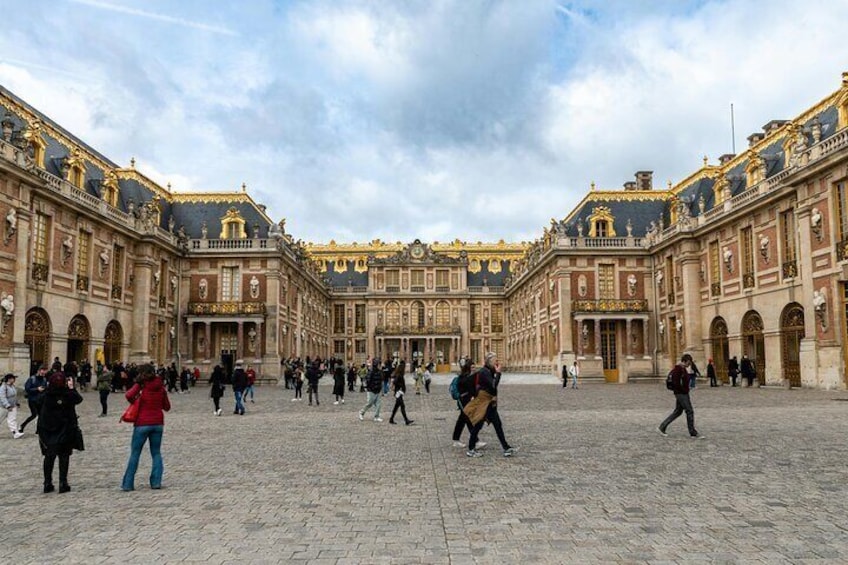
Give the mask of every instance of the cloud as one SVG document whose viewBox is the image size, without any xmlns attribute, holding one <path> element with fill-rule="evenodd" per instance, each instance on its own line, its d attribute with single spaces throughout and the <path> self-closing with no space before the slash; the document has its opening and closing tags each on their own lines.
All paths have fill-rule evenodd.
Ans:
<svg viewBox="0 0 848 565">
<path fill-rule="evenodd" d="M 217 26 L 167 15 L 129 7 L 97 0 L 68 0 L 73 3 L 104 10 L 158 21 L 213 33 L 234 36 L 239 35 L 234 31 L 222 26 Z"/>
</svg>

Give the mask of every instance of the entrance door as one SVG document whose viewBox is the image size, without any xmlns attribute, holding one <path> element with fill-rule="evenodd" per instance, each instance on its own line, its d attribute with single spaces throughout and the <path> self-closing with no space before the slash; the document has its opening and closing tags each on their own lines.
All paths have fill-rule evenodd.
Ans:
<svg viewBox="0 0 848 565">
<path fill-rule="evenodd" d="M 75 316 L 70 322 L 68 330 L 67 355 L 67 361 L 73 361 L 79 365 L 82 361 L 87 360 L 88 351 L 88 345 L 90 337 L 90 327 L 86 318 L 82 316 Z"/>
<path fill-rule="evenodd" d="M 452 369 L 450 365 L 453 353 L 451 350 L 451 339 L 437 338 L 435 341 L 437 372 L 448 372 Z"/>
<path fill-rule="evenodd" d="M 801 341 L 804 337 L 804 310 L 799 304 L 791 304 L 786 307 L 781 318 L 781 342 L 783 369 L 785 377 L 790 381 L 790 386 L 801 387 L 800 364 L 800 349 Z"/>
<path fill-rule="evenodd" d="M 601 321 L 601 354 L 603 361 L 603 368 L 606 381 L 614 383 L 618 382 L 619 376 L 619 372 L 617 366 L 616 341 L 616 325 L 615 321 Z"/>
<path fill-rule="evenodd" d="M 743 344 L 743 353 L 749 357 L 754 363 L 757 381 L 761 385 L 765 384 L 765 358 L 763 328 L 763 323 L 759 314 L 754 311 L 749 311 L 744 317 L 742 322 Z"/>
<path fill-rule="evenodd" d="M 717 378 L 723 383 L 729 383 L 728 370 L 729 349 L 728 338 L 728 329 L 725 321 L 721 318 L 717 318 L 712 321 L 710 332 L 710 336 L 712 343 L 712 356 Z"/>
<path fill-rule="evenodd" d="M 422 364 L 423 356 L 423 343 L 416 339 L 411 339 L 410 341 L 411 361 L 413 369 Z"/>
</svg>

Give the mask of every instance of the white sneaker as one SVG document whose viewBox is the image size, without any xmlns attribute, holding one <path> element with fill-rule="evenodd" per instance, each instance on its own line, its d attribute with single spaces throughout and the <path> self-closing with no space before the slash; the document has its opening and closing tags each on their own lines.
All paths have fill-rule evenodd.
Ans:
<svg viewBox="0 0 848 565">
<path fill-rule="evenodd" d="M 297 398 L 292 398 L 291 401 L 294 402 L 298 400 Z"/>
<path fill-rule="evenodd" d="M 339 405 L 339 401 L 334 401 L 333 405 L 334 404 L 335 405 Z"/>
<path fill-rule="evenodd" d="M 376 417 L 375 416 L 374 421 L 379 423 L 383 422 L 383 419 L 378 417 Z"/>
<path fill-rule="evenodd" d="M 343 400 L 342 398 L 341 403 L 344 404 L 345 402 L 344 398 Z"/>
<path fill-rule="evenodd" d="M 222 409 L 219 408 L 216 413 L 217 416 L 220 416 L 222 413 Z"/>
<path fill-rule="evenodd" d="M 364 420 L 364 414 L 360 412 L 359 415 L 359 420 L 362 421 Z"/>
<path fill-rule="evenodd" d="M 462 442 L 460 441 L 454 441 L 452 445 L 456 448 L 462 448 L 467 446 Z"/>
<path fill-rule="evenodd" d="M 16 431 L 15 433 L 14 431 L 13 437 L 14 439 L 18 439 L 24 436 L 24 432 Z"/>
</svg>

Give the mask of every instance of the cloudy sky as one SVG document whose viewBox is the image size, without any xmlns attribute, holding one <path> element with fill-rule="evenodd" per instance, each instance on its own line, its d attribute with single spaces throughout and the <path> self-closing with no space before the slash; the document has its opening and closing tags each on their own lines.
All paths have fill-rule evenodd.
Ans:
<svg viewBox="0 0 848 565">
<path fill-rule="evenodd" d="M 134 155 L 141 171 L 178 191 L 235 190 L 243 181 L 276 221 L 285 216 L 290 232 L 309 241 L 424 240 L 516 240 L 536 238 L 551 217 L 563 218 L 594 181 L 602 188 L 618 188 L 638 170 L 655 170 L 655 186 L 685 177 L 700 165 L 703 154 L 714 160 L 731 149 L 729 104 L 736 106 L 737 149 L 769 119 L 792 117 L 839 87 L 840 73 L 848 68 L 848 45 L 845 41 L 848 2 L 829 0 L 712 1 L 664 0 L 445 0 L 369 1 L 345 0 L 220 2 L 211 0 L 1 0 L 0 82 L 118 163 L 126 165 Z"/>
</svg>

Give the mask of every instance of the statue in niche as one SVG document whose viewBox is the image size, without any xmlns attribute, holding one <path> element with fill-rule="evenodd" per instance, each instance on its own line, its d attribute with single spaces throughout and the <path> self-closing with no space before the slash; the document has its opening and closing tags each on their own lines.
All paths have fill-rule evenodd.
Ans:
<svg viewBox="0 0 848 565">
<path fill-rule="evenodd" d="M 660 320 L 658 325 L 658 329 L 660 337 L 664 336 L 665 330 L 665 326 L 664 321 Z"/>
<path fill-rule="evenodd" d="M 723 259 L 728 273 L 733 273 L 733 252 L 729 247 L 725 247 L 723 251 Z"/>
<path fill-rule="evenodd" d="M 172 275 L 170 279 L 171 291 L 173 295 L 176 291 L 178 284 L 178 279 L 176 275 Z"/>
<path fill-rule="evenodd" d="M 662 270 L 658 270 L 655 276 L 656 276 L 656 281 L 658 288 L 662 288 L 663 283 L 664 279 L 664 275 Z"/>
<path fill-rule="evenodd" d="M 198 288 L 199 294 L 199 298 L 202 300 L 206 300 L 208 295 L 208 282 L 206 278 L 202 278 L 199 282 Z"/>
<path fill-rule="evenodd" d="M 632 272 L 627 279 L 627 283 L 628 287 L 627 288 L 628 296 L 633 297 L 636 293 L 637 277 Z"/>
<path fill-rule="evenodd" d="M 826 288 L 824 286 L 819 290 L 813 290 L 813 305 L 816 319 L 817 319 L 823 332 L 827 329 L 827 315 Z"/>
<path fill-rule="evenodd" d="M 73 254 L 73 250 L 74 246 L 72 237 L 71 235 L 67 235 L 62 242 L 62 265 L 64 266 Z"/>
<path fill-rule="evenodd" d="M 765 263 L 769 262 L 770 255 L 769 251 L 770 243 L 768 236 L 764 234 L 760 234 L 759 241 L 759 245 L 760 253 Z"/>
<path fill-rule="evenodd" d="M 255 275 L 254 275 L 249 282 L 249 289 L 251 298 L 255 299 L 259 297 L 259 281 Z"/>
<path fill-rule="evenodd" d="M 154 271 L 153 274 L 154 290 L 158 289 L 160 283 L 161 277 L 161 275 L 159 271 Z"/>
<path fill-rule="evenodd" d="M 814 207 L 811 212 L 810 221 L 811 229 L 817 240 L 817 241 L 821 241 L 823 237 L 823 231 L 822 226 L 823 216 L 821 211 L 816 207 Z"/>
<path fill-rule="evenodd" d="M 110 263 L 110 258 L 108 249 L 104 248 L 99 255 L 99 275 L 102 277 Z"/>
<path fill-rule="evenodd" d="M 587 279 L 585 275 L 581 274 L 578 278 L 578 295 L 582 298 L 586 297 L 588 290 L 588 286 Z"/>
<path fill-rule="evenodd" d="M 4 244 L 8 244 L 11 239 L 17 231 L 17 214 L 16 209 L 12 207 L 9 210 L 6 215 L 5 221 L 5 225 Z"/>
<path fill-rule="evenodd" d="M 7 324 L 11 319 L 14 313 L 15 308 L 14 301 L 14 296 L 11 294 L 4 295 L 0 293 L 1 298 L 0 299 L 0 335 L 5 336 Z"/>
<path fill-rule="evenodd" d="M 255 352 L 256 350 L 257 332 L 252 326 L 248 332 L 248 350 L 251 352 Z"/>
</svg>

